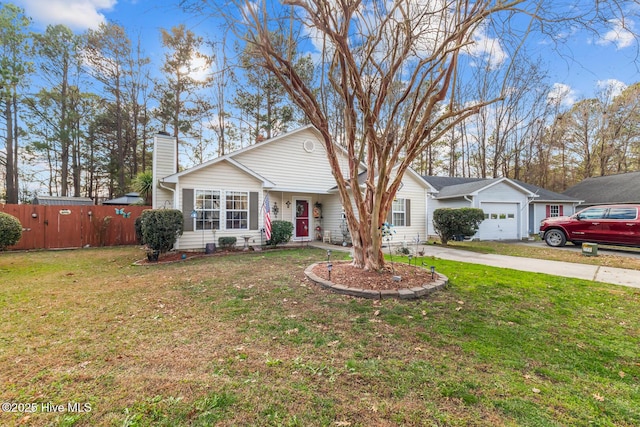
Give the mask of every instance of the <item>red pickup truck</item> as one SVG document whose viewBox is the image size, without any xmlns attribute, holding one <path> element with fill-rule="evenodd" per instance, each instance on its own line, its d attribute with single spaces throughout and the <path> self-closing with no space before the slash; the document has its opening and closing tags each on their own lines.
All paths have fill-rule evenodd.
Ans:
<svg viewBox="0 0 640 427">
<path fill-rule="evenodd" d="M 555 247 L 564 246 L 568 240 L 575 244 L 586 242 L 640 247 L 640 205 L 602 205 L 586 208 L 571 216 L 546 218 L 541 222 L 540 231 L 540 236 L 550 246 Z"/>
</svg>

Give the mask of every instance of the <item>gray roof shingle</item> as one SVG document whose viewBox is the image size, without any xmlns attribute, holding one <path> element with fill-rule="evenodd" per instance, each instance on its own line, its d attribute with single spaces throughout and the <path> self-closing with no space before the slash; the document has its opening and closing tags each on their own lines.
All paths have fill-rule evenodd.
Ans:
<svg viewBox="0 0 640 427">
<path fill-rule="evenodd" d="M 588 178 L 568 189 L 562 194 L 582 200 L 584 200 L 584 205 L 628 203 L 640 203 L 640 172 L 630 172 L 630 173 Z"/>
<path fill-rule="evenodd" d="M 423 179 L 439 191 L 436 198 L 440 198 L 463 197 L 481 189 L 502 178 L 472 178 L 450 177 L 423 176 Z M 568 202 L 577 202 L 581 201 L 565 194 L 556 193 L 534 185 L 525 183 L 521 181 L 509 178 L 510 181 L 537 195 L 536 202 L 546 202 L 550 201 L 557 202 L 563 201 Z"/>
</svg>

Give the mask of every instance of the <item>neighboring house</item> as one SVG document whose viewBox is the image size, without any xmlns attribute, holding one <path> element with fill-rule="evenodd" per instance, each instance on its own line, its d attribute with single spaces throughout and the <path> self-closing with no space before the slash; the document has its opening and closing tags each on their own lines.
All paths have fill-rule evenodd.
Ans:
<svg viewBox="0 0 640 427">
<path fill-rule="evenodd" d="M 483 209 L 485 218 L 474 238 L 481 240 L 519 240 L 538 233 L 541 220 L 547 217 L 574 214 L 575 206 L 581 201 L 576 199 L 516 180 L 507 178 L 496 178 L 492 179 L 424 176 L 423 178 L 431 187 L 427 216 L 432 219 L 434 210 L 441 208 L 451 208 L 470 207 Z M 429 235 L 437 234 L 430 219 L 427 226 Z"/>
<path fill-rule="evenodd" d="M 146 201 L 138 195 L 140 194 L 136 192 L 132 192 L 124 195 L 124 196 L 105 201 L 101 204 L 106 205 L 143 205 Z"/>
<path fill-rule="evenodd" d="M 264 198 L 269 195 L 272 220 L 288 220 L 294 225 L 293 242 L 330 239 L 335 243 L 343 242 L 343 231 L 346 231 L 341 202 L 320 136 L 315 128 L 307 126 L 239 150 L 177 173 L 175 139 L 166 135 L 157 134 L 154 141 L 153 178 L 153 208 L 172 208 L 182 210 L 184 217 L 184 232 L 176 244 L 176 249 L 200 249 L 221 237 L 232 236 L 237 238 L 237 245 L 260 245 L 264 240 Z M 408 241 L 417 236 L 426 237 L 426 204 L 429 187 L 419 175 L 412 171 L 406 173 L 393 205 L 392 220 L 395 226 L 394 242 Z M 344 172 L 348 170 L 348 155 L 341 149 L 340 166 Z M 366 172 L 361 165 L 359 173 Z"/>
<path fill-rule="evenodd" d="M 566 190 L 563 194 L 583 201 L 579 207 L 580 209 L 596 205 L 611 204 L 640 204 L 640 172 L 633 172 L 621 174 L 588 178 Z"/>
</svg>

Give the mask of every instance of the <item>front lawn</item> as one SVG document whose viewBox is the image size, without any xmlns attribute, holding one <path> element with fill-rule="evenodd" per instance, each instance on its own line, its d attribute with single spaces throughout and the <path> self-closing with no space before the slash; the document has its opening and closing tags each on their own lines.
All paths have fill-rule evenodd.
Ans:
<svg viewBox="0 0 640 427">
<path fill-rule="evenodd" d="M 491 426 L 640 426 L 640 290 L 616 286 L 433 259 L 427 261 L 451 279 L 448 289 L 416 302 L 359 300 L 322 291 L 304 279 L 303 268 L 326 257 L 325 251 L 310 249 L 283 250 L 205 258 L 147 268 L 130 264 L 145 255 L 136 247 L 67 251 L 0 254 L 0 394 L 3 402 L 13 402 L 9 412 L 0 412 L 0 425 L 173 426 L 391 426 L 402 425 Z"/>
</svg>

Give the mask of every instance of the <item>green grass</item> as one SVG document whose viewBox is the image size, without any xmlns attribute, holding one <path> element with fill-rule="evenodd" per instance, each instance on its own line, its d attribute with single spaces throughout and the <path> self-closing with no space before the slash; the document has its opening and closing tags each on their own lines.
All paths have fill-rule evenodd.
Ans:
<svg viewBox="0 0 640 427">
<path fill-rule="evenodd" d="M 22 403 L 90 403 L 90 413 L 0 413 L 0 425 L 69 426 L 336 426 L 406 425 L 489 426 L 640 426 L 640 292 L 636 289 L 429 258 L 427 263 L 449 277 L 451 285 L 421 301 L 360 300 L 323 291 L 304 279 L 303 268 L 326 257 L 322 250 L 300 249 L 205 258 L 147 268 L 130 265 L 145 254 L 133 247 L 71 251 L 0 254 L 0 392 L 3 401 Z"/>
</svg>

